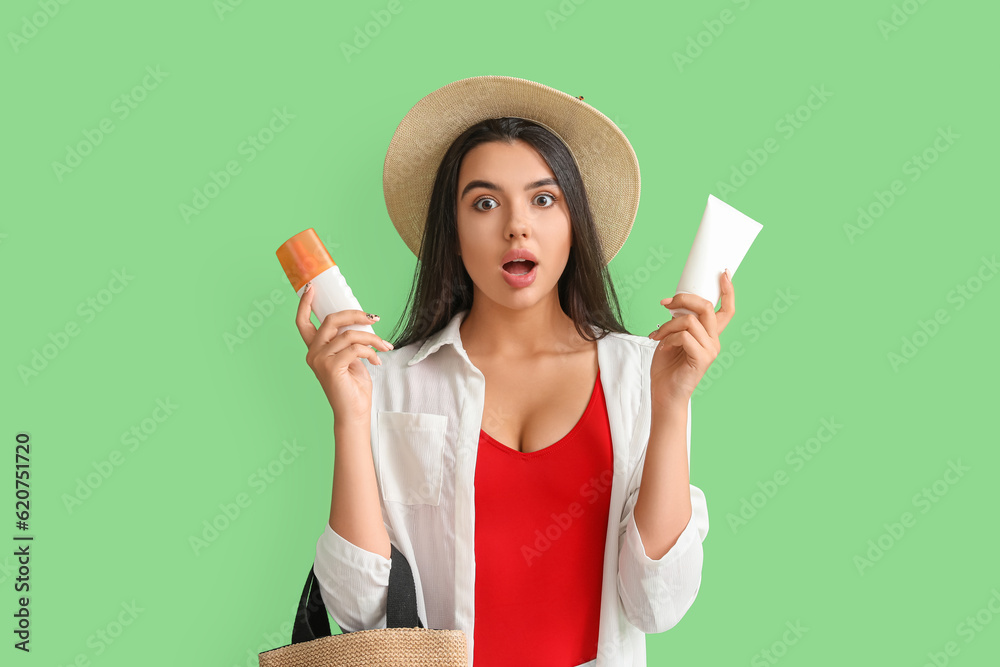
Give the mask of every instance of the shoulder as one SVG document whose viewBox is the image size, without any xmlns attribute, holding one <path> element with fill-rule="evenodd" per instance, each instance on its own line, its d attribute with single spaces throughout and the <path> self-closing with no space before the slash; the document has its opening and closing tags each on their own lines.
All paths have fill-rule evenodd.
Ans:
<svg viewBox="0 0 1000 667">
<path fill-rule="evenodd" d="M 616 345 L 655 349 L 658 342 L 647 337 L 633 334 L 608 331 L 605 338 L 610 340 Z"/>
<path fill-rule="evenodd" d="M 373 374 L 380 373 L 384 373 L 388 371 L 403 371 L 407 370 L 409 361 L 415 356 L 422 346 L 423 341 L 418 341 L 402 347 L 386 351 L 380 350 L 375 350 L 376 355 L 381 363 L 381 365 L 372 364 L 365 360 L 366 365 Z"/>
<path fill-rule="evenodd" d="M 434 379 L 427 374 L 433 372 L 434 360 L 429 358 L 411 366 L 407 363 L 412 359 L 420 348 L 420 343 L 415 343 L 407 346 L 386 351 L 376 349 L 376 355 L 381 364 L 370 363 L 367 359 L 362 360 L 371 377 L 372 385 L 372 415 L 385 411 L 400 411 L 409 412 L 418 411 L 412 407 L 413 400 L 425 393 L 425 389 Z"/>
<path fill-rule="evenodd" d="M 598 345 L 603 345 L 617 358 L 624 360 L 635 359 L 641 362 L 650 362 L 654 352 L 659 342 L 644 336 L 608 331 L 605 336 L 598 341 Z"/>
<path fill-rule="evenodd" d="M 381 364 L 374 364 L 365 360 L 364 362 L 372 377 L 373 383 L 380 383 L 396 384 L 425 382 L 436 376 L 461 372 L 461 357 L 451 349 L 453 345 L 446 345 L 442 348 L 428 352 L 425 340 L 419 340 L 402 347 L 386 351 L 376 349 L 376 355 Z"/>
</svg>

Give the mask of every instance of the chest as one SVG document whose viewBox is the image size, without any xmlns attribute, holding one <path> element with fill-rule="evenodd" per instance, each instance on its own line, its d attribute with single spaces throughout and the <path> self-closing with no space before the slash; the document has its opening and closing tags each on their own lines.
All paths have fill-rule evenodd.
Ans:
<svg viewBox="0 0 1000 667">
<path fill-rule="evenodd" d="M 592 397 L 598 373 L 597 351 L 595 346 L 587 351 L 530 364 L 490 363 L 476 364 L 486 377 L 485 399 L 482 428 L 486 433 L 504 445 L 521 452 L 535 452 L 554 444 L 567 435 L 580 420 Z"/>
</svg>

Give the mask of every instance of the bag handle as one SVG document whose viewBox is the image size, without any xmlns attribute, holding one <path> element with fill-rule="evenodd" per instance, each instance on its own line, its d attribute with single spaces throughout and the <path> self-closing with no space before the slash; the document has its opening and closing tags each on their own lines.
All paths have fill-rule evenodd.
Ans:
<svg viewBox="0 0 1000 667">
<path fill-rule="evenodd" d="M 387 611 L 387 628 L 400 628 L 423 627 L 419 617 L 416 602 L 416 591 L 411 569 L 406 557 L 391 543 L 391 567 L 388 588 Z M 321 596 L 319 582 L 311 565 L 298 607 L 292 633 L 292 643 L 296 644 L 332 635 L 325 605 Z"/>
</svg>

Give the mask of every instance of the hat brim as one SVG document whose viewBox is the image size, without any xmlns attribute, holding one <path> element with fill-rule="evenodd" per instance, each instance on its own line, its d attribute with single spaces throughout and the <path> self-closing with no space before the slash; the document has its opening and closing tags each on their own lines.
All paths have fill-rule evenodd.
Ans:
<svg viewBox="0 0 1000 667">
<path fill-rule="evenodd" d="M 518 117 L 538 122 L 555 133 L 569 148 L 580 171 L 607 265 L 623 246 L 633 225 L 640 197 L 640 174 L 638 161 L 629 140 L 610 119 L 582 100 L 534 81 L 505 76 L 480 76 L 455 81 L 425 96 L 412 107 L 399 124 L 388 147 L 383 170 L 383 187 L 388 214 L 401 237 L 413 253 L 418 256 L 433 185 L 441 160 L 454 139 L 471 126 L 489 118 Z"/>
</svg>

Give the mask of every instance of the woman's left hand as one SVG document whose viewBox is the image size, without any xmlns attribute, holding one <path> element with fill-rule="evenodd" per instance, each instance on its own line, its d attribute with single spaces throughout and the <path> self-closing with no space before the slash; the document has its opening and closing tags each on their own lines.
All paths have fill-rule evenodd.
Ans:
<svg viewBox="0 0 1000 667">
<path fill-rule="evenodd" d="M 686 409 L 687 404 L 699 382 L 721 349 L 719 336 L 735 314 L 735 299 L 734 288 L 726 272 L 720 275 L 721 295 L 721 307 L 717 313 L 714 309 L 714 305 L 706 299 L 693 294 L 676 294 L 659 302 L 666 307 L 685 308 L 696 314 L 683 314 L 673 318 L 650 334 L 649 338 L 662 341 L 655 350 L 650 369 L 652 398 L 654 406 L 666 408 Z"/>
</svg>

